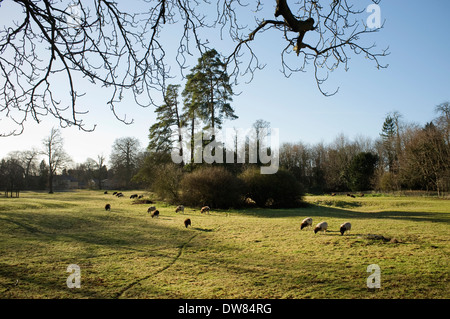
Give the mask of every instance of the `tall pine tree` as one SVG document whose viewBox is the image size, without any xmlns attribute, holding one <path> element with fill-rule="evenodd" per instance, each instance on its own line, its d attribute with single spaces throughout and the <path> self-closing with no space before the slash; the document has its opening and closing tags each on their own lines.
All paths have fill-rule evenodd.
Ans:
<svg viewBox="0 0 450 319">
<path fill-rule="evenodd" d="M 230 104 L 232 100 L 233 91 L 229 76 L 226 71 L 226 65 L 221 61 L 221 57 L 216 50 L 213 49 L 205 52 L 200 59 L 199 57 L 198 63 L 187 77 L 187 81 L 183 95 L 186 99 L 184 104 L 188 106 L 191 119 L 197 114 L 206 124 L 205 129 L 212 129 L 214 135 L 215 129 L 221 128 L 224 119 L 234 119 L 238 118 Z"/>
<path fill-rule="evenodd" d="M 181 129 L 184 125 L 180 110 L 178 99 L 178 92 L 180 85 L 168 85 L 164 97 L 164 103 L 155 110 L 157 114 L 157 122 L 150 127 L 149 139 L 150 139 L 148 148 L 150 152 L 159 153 L 170 153 L 174 147 L 174 138 L 178 143 L 179 151 L 179 155 L 183 157 L 182 138 Z"/>
</svg>

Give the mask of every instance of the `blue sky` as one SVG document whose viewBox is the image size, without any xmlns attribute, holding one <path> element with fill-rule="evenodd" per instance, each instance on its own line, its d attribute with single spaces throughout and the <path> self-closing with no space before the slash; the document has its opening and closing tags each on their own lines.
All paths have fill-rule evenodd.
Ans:
<svg viewBox="0 0 450 319">
<path fill-rule="evenodd" d="M 342 69 L 333 72 L 325 86 L 330 92 L 339 87 L 339 93 L 331 97 L 325 97 L 318 91 L 312 72 L 294 74 L 288 79 L 281 73 L 280 54 L 282 47 L 276 45 L 280 35 L 276 32 L 269 32 L 255 39 L 254 46 L 266 67 L 256 73 L 252 82 L 246 85 L 243 80 L 235 90 L 242 93 L 234 98 L 233 106 L 240 119 L 227 123 L 223 126 L 246 128 L 258 119 L 268 120 L 273 128 L 279 128 L 281 142 L 330 143 L 341 133 L 352 139 L 358 135 L 377 138 L 386 114 L 392 111 L 399 111 L 403 116 L 403 121 L 424 124 L 435 117 L 434 106 L 450 99 L 450 59 L 449 22 L 450 2 L 445 0 L 417 1 L 384 1 L 380 4 L 382 20 L 386 20 L 384 29 L 370 37 L 380 50 L 388 46 L 390 54 L 381 61 L 390 67 L 378 71 L 373 63 L 362 56 L 352 56 L 347 73 Z M 102 98 L 101 94 L 94 94 L 92 87 L 86 89 L 96 104 L 85 119 L 86 123 L 97 124 L 96 130 L 90 134 L 74 128 L 62 129 L 67 151 L 76 162 L 83 162 L 88 157 L 96 158 L 99 153 L 109 157 L 114 139 L 125 136 L 132 136 L 140 139 L 142 148 L 148 144 L 148 129 L 155 121 L 154 107 L 142 108 L 136 105 L 132 99 L 123 101 L 118 108 L 119 113 L 126 110 L 127 118 L 134 118 L 134 124 L 126 125 L 116 120 Z M 0 159 L 11 151 L 28 149 L 41 146 L 41 141 L 58 122 L 47 116 L 40 124 L 30 121 L 26 125 L 24 133 L 16 137 L 0 138 Z M 4 21 L 8 13 L 6 0 L 0 9 L 0 21 Z"/>
</svg>

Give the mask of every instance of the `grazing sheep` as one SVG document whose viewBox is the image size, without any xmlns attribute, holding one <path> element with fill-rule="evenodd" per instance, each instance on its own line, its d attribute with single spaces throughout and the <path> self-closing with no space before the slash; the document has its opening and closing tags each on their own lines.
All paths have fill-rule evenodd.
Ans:
<svg viewBox="0 0 450 319">
<path fill-rule="evenodd" d="M 246 197 L 244 201 L 246 205 L 251 206 L 256 206 L 256 202 L 251 198 L 250 197 Z"/>
<path fill-rule="evenodd" d="M 152 212 L 151 216 L 152 218 L 155 217 L 159 217 L 159 210 L 156 210 Z"/>
<path fill-rule="evenodd" d="M 331 196 L 336 196 L 336 193 L 332 193 Z"/>
<path fill-rule="evenodd" d="M 360 197 L 364 197 L 364 193 L 362 193 L 361 192 Z"/>
<path fill-rule="evenodd" d="M 138 198 L 139 199 L 143 198 L 143 195 L 139 195 Z"/>
<path fill-rule="evenodd" d="M 110 204 L 106 204 L 105 206 L 105 210 L 108 211 L 112 210 L 111 209 L 111 208 Z"/>
<path fill-rule="evenodd" d="M 345 231 L 350 231 L 351 229 L 351 224 L 350 222 L 346 222 L 346 223 L 341 224 L 340 229 L 341 235 L 344 235 Z"/>
<path fill-rule="evenodd" d="M 347 196 L 350 197 L 352 195 L 348 193 L 347 192 Z"/>
<path fill-rule="evenodd" d="M 351 198 L 355 198 L 355 196 L 354 195 L 350 195 Z"/>
<path fill-rule="evenodd" d="M 309 218 L 306 218 L 302 221 L 301 226 L 301 230 L 306 227 L 312 227 L 312 218 L 308 217 Z"/>
<path fill-rule="evenodd" d="M 184 212 L 184 206 L 182 205 L 178 205 L 180 206 L 177 206 L 175 211 L 176 213 L 181 212 L 185 213 Z"/>
<path fill-rule="evenodd" d="M 147 211 L 149 213 L 156 210 L 156 207 L 154 206 L 150 206 Z"/>
<path fill-rule="evenodd" d="M 117 191 L 113 192 L 113 195 L 116 195 L 117 193 Z"/>
<path fill-rule="evenodd" d="M 119 192 L 115 194 L 117 195 L 115 196 L 119 197 L 123 197 L 124 196 L 122 192 Z"/>
<path fill-rule="evenodd" d="M 328 226 L 327 222 L 319 222 L 321 223 L 317 224 L 314 230 L 314 233 L 317 233 L 319 231 L 326 232 L 326 231 L 328 227 Z"/>
<path fill-rule="evenodd" d="M 130 199 L 137 198 L 138 196 L 138 194 L 134 194 L 130 196 Z"/>
<path fill-rule="evenodd" d="M 191 226 L 191 221 L 188 217 L 184 222 L 185 227 L 188 228 L 188 226 Z"/>
<path fill-rule="evenodd" d="M 205 206 L 201 208 L 201 213 L 205 213 L 203 212 L 208 213 L 209 213 L 210 209 L 210 207 L 209 206 Z"/>
<path fill-rule="evenodd" d="M 108 194 L 107 190 L 106 192 L 105 190 L 104 194 Z"/>
</svg>

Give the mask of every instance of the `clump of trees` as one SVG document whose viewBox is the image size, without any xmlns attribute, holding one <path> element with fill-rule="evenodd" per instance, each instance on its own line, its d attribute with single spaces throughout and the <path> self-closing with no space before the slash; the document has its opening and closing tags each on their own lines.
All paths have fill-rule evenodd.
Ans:
<svg viewBox="0 0 450 319">
<path fill-rule="evenodd" d="M 440 196 L 444 192 L 450 191 L 450 145 L 449 141 L 450 121 L 450 102 L 445 102 L 435 107 L 437 118 L 423 126 L 403 121 L 401 113 L 393 112 L 387 115 L 381 129 L 380 138 L 372 140 L 359 136 L 353 142 L 343 135 L 338 136 L 334 141 L 328 145 L 321 143 L 314 145 L 308 145 L 301 142 L 283 144 L 280 150 L 280 165 L 290 171 L 304 186 L 307 192 L 318 193 L 328 192 L 367 191 L 373 190 L 390 192 L 391 191 L 414 190 L 434 191 Z"/>
<path fill-rule="evenodd" d="M 285 208 L 299 207 L 302 203 L 303 189 L 302 184 L 296 179 L 292 173 L 284 169 L 279 170 L 276 174 L 261 174 L 259 168 L 255 167 L 248 167 L 239 177 L 244 185 L 243 187 L 246 199 L 251 199 L 258 207 Z"/>
</svg>

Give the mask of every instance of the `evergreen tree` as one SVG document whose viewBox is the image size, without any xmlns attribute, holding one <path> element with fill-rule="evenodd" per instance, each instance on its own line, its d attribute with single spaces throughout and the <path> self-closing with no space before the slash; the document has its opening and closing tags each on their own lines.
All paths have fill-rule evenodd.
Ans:
<svg viewBox="0 0 450 319">
<path fill-rule="evenodd" d="M 157 114 L 157 122 L 151 126 L 149 137 L 150 141 L 148 147 L 149 151 L 159 153 L 159 152 L 168 153 L 173 149 L 173 141 L 174 134 L 176 134 L 179 147 L 179 155 L 183 157 L 182 138 L 181 129 L 184 125 L 181 117 L 178 100 L 178 92 L 180 85 L 168 85 L 164 97 L 164 103 L 155 110 Z"/>
<path fill-rule="evenodd" d="M 371 183 L 375 172 L 375 167 L 378 160 L 378 156 L 373 154 L 369 152 L 359 152 L 352 160 L 348 168 L 348 176 L 349 188 L 353 191 L 362 191 L 371 189 L 372 187 Z"/>
<path fill-rule="evenodd" d="M 385 155 L 389 172 L 394 173 L 396 169 L 395 168 L 395 164 L 397 160 L 396 147 L 395 138 L 396 140 L 397 132 L 395 118 L 388 114 L 383 124 L 382 131 L 379 135 L 382 137 Z"/>
<path fill-rule="evenodd" d="M 213 49 L 205 52 L 200 59 L 199 57 L 198 63 L 187 77 L 187 82 L 183 94 L 187 108 L 187 113 L 190 119 L 192 128 L 196 114 L 207 123 L 205 128 L 211 128 L 214 136 L 214 130 L 221 127 L 224 119 L 235 119 L 238 117 L 234 114 L 234 110 L 229 103 L 232 99 L 233 92 L 229 77 L 226 71 L 226 65 L 221 60 L 220 56 L 216 50 Z"/>
</svg>

